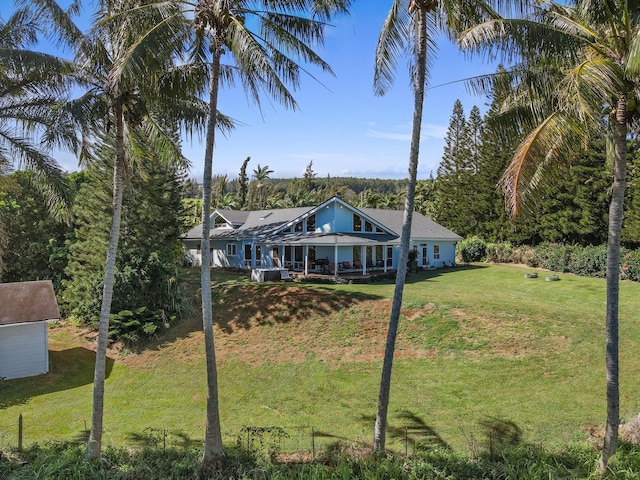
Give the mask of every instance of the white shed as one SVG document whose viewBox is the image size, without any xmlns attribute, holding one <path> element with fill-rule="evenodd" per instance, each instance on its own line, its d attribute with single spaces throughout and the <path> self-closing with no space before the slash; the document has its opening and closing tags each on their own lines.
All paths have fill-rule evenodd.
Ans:
<svg viewBox="0 0 640 480">
<path fill-rule="evenodd" d="M 52 283 L 51 281 L 33 281 L 29 282 L 0 283 L 0 378 L 11 379 L 33 376 L 47 373 L 49 369 L 48 340 L 48 322 L 59 320 L 60 315 Z"/>
</svg>

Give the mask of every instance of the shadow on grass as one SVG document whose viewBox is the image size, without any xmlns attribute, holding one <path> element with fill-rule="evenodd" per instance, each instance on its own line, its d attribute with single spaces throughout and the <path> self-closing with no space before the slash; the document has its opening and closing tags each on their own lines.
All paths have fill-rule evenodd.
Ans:
<svg viewBox="0 0 640 480">
<path fill-rule="evenodd" d="M 200 439 L 193 439 L 182 431 L 169 430 L 154 428 L 147 428 L 140 432 L 130 432 L 127 436 L 128 440 L 139 447 L 162 448 L 189 448 L 202 446 L 204 440 Z"/>
<path fill-rule="evenodd" d="M 226 334 L 263 325 L 286 324 L 292 321 L 317 316 L 329 316 L 347 308 L 357 306 L 358 302 L 384 299 L 388 297 L 367 292 L 367 284 L 362 284 L 362 291 L 341 290 L 339 285 L 329 287 L 322 284 L 304 283 L 258 283 L 250 281 L 245 273 L 216 272 L 212 269 L 213 322 Z M 188 280 L 185 285 L 193 291 L 192 300 L 195 306 L 195 314 L 176 323 L 170 330 L 157 339 L 135 348 L 134 351 L 157 350 L 168 344 L 202 330 L 199 285 L 195 283 L 199 278 L 195 271 L 188 271 L 186 276 Z M 407 284 L 432 281 L 445 274 L 453 274 L 464 271 L 486 268 L 482 265 L 464 265 L 431 270 L 423 270 L 416 273 L 407 275 Z M 371 285 L 394 285 L 395 279 L 375 281 Z"/>
<path fill-rule="evenodd" d="M 492 457 L 508 447 L 512 447 L 519 446 L 523 444 L 521 428 L 513 421 L 495 417 L 487 417 L 477 422 L 483 431 L 484 441 L 484 450 Z"/>
<path fill-rule="evenodd" d="M 0 383 L 0 409 L 23 404 L 27 402 L 34 397 L 75 388 L 93 383 L 95 364 L 95 351 L 80 347 L 57 351 L 49 351 L 49 373 L 38 376 L 4 381 Z M 114 362 L 112 358 L 107 357 L 106 364 L 106 378 L 110 375 Z"/>
<path fill-rule="evenodd" d="M 395 416 L 398 421 L 388 421 L 386 430 L 388 438 L 400 441 L 404 446 L 404 450 L 406 454 L 421 451 L 427 451 L 435 449 L 444 450 L 451 450 L 450 446 L 437 432 L 432 426 L 428 425 L 426 421 L 417 414 L 408 410 L 404 410 Z M 368 427 L 375 424 L 376 417 L 372 415 L 362 415 L 359 420 Z"/>
</svg>

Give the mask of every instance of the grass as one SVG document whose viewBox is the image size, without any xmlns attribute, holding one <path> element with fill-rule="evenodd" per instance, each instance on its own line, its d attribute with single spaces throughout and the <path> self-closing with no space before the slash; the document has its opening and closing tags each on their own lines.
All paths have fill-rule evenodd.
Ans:
<svg viewBox="0 0 640 480">
<path fill-rule="evenodd" d="M 389 447 L 403 453 L 407 437 L 410 445 L 438 445 L 465 453 L 486 449 L 488 438 L 525 444 L 562 445 L 585 441 L 605 421 L 604 329 L 605 281 L 562 274 L 559 282 L 523 278 L 528 269 L 497 265 L 476 265 L 445 271 L 423 272 L 408 278 L 394 367 L 390 414 Z M 369 445 L 371 439 L 393 282 L 359 285 L 255 284 L 236 274 L 214 273 L 214 292 L 221 416 L 224 442 L 233 444 L 243 426 L 272 426 L 313 428 L 320 446 L 339 440 L 356 445 Z M 105 401 L 104 443 L 119 446 L 139 446 L 161 431 L 171 445 L 200 445 L 204 434 L 206 390 L 201 318 L 183 319 L 169 334 L 138 352 L 111 351 Z M 91 412 L 93 361 L 90 341 L 68 324 L 50 329 L 51 371 L 45 376 L 0 382 L 0 447 L 17 444 L 17 416 L 24 414 L 24 443 L 84 439 Z M 640 285 L 623 281 L 620 300 L 621 412 L 628 419 L 640 412 L 640 325 L 635 318 L 640 308 Z M 311 433 L 305 433 L 289 448 L 310 450 Z M 197 296 L 198 271 L 185 271 L 187 281 Z"/>
</svg>

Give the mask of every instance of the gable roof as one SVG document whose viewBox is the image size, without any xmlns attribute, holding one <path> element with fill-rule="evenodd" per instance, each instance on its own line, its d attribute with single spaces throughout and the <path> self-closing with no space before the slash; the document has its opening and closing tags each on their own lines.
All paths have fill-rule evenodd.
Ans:
<svg viewBox="0 0 640 480">
<path fill-rule="evenodd" d="M 368 208 L 357 208 L 345 202 L 339 197 L 332 198 L 315 207 L 303 207 L 253 211 L 215 210 L 212 216 L 219 215 L 235 228 L 211 228 L 211 236 L 220 239 L 258 238 L 277 234 L 281 241 L 300 244 L 309 243 L 347 243 L 355 240 L 376 243 L 381 241 L 392 243 L 399 241 L 403 220 L 403 211 Z M 340 203 L 383 229 L 384 233 L 333 232 L 329 233 L 311 232 L 299 233 L 291 233 L 287 231 L 289 226 L 311 215 L 332 202 Z M 432 220 L 414 211 L 413 217 L 411 238 L 438 240 L 461 241 L 462 237 L 436 223 Z M 181 237 L 186 240 L 196 240 L 201 238 L 203 225 L 198 225 L 190 230 Z"/>
<path fill-rule="evenodd" d="M 422 238 L 436 240 L 445 240 L 458 241 L 463 240 L 461 236 L 449 230 L 430 219 L 415 211 L 414 210 L 412 219 L 411 238 Z M 404 219 L 404 211 L 368 208 L 361 208 L 360 210 L 378 221 L 397 233 L 401 232 Z"/>
<path fill-rule="evenodd" d="M 52 283 L 50 280 L 41 281 L 0 283 L 0 326 L 16 324 L 55 320 L 59 319 L 60 315 Z"/>
</svg>

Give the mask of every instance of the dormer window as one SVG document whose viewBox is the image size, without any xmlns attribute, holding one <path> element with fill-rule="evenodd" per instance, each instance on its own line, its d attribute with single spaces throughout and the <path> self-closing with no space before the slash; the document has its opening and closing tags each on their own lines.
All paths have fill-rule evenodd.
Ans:
<svg viewBox="0 0 640 480">
<path fill-rule="evenodd" d="M 302 232 L 303 230 L 303 223 L 301 222 L 299 222 L 294 225 L 294 231 L 297 232 Z"/>
<path fill-rule="evenodd" d="M 372 232 L 373 230 L 373 226 L 370 221 L 365 221 L 365 232 Z"/>
<path fill-rule="evenodd" d="M 306 220 L 306 231 L 309 232 L 314 232 L 316 227 L 316 218 L 315 214 L 309 216 Z"/>
<path fill-rule="evenodd" d="M 353 230 L 354 232 L 358 232 L 362 231 L 362 220 L 360 216 L 356 214 L 353 214 Z"/>
<path fill-rule="evenodd" d="M 224 218 L 220 217 L 216 217 L 215 221 L 214 222 L 214 228 L 226 228 L 229 226 L 228 225 Z"/>
</svg>

